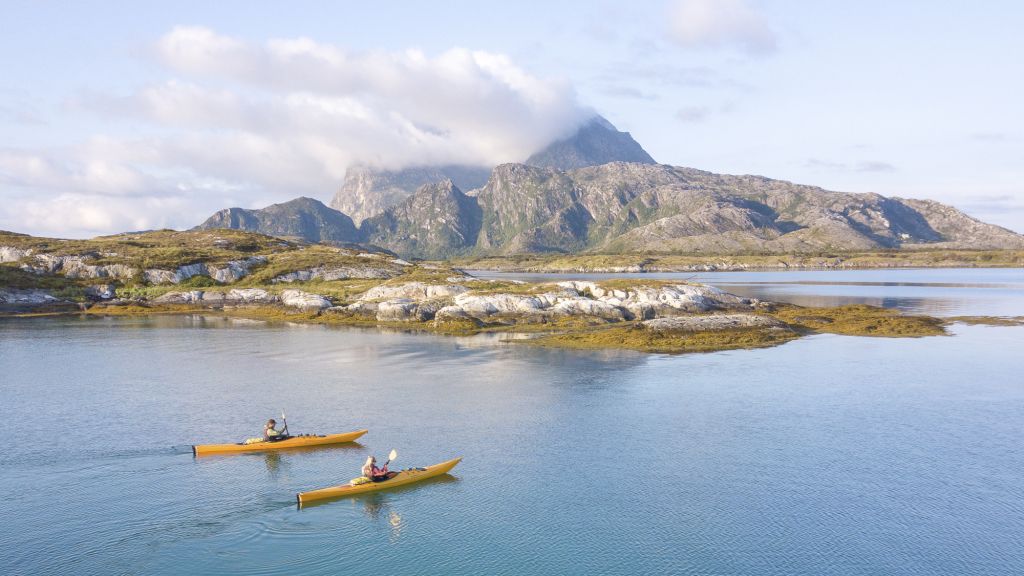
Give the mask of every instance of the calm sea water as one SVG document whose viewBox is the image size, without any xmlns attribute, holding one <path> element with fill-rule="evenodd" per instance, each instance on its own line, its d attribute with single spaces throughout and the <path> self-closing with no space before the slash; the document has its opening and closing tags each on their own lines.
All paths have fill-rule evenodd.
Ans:
<svg viewBox="0 0 1024 576">
<path fill-rule="evenodd" d="M 956 327 L 952 337 L 889 340 L 820 335 L 770 349 L 676 356 L 542 350 L 483 337 L 460 339 L 376 331 L 257 323 L 191 315 L 187 317 L 11 319 L 0 321 L 0 397 L 6 440 L 0 459 L 0 564 L 5 574 L 372 574 L 632 574 L 905 575 L 1024 574 L 1024 327 Z M 745 274 L 725 278 L 753 293 L 824 299 L 878 299 L 891 305 L 960 313 L 1024 314 L 1024 274 L 1020 271 L 875 271 L 852 280 L 847 273 Z M 391 447 L 399 450 L 398 466 L 426 465 L 463 455 L 452 476 L 405 489 L 297 510 L 293 493 L 349 480 L 369 453 L 383 456 Z M 359 445 L 299 452 L 194 458 L 187 445 L 250 437 L 285 407 L 293 432 L 333 432 L 371 428 Z"/>
</svg>

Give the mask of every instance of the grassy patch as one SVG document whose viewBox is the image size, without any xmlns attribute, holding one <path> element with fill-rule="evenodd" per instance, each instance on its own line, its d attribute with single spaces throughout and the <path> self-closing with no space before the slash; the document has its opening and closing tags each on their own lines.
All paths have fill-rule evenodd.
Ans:
<svg viewBox="0 0 1024 576">
<path fill-rule="evenodd" d="M 252 268 L 252 273 L 243 280 L 244 283 L 253 284 L 268 283 L 276 277 L 293 272 L 321 267 L 329 269 L 334 268 L 379 268 L 388 270 L 394 273 L 400 273 L 400 268 L 387 259 L 367 258 L 357 256 L 354 251 L 321 245 L 313 245 L 294 250 L 270 254 L 266 265 Z"/>
<path fill-rule="evenodd" d="M 128 233 L 83 240 L 68 240 L 27 236 L 4 232 L 0 232 L 0 246 L 10 246 L 58 255 L 75 255 L 90 254 L 95 257 L 89 263 L 98 265 L 115 264 L 125 264 L 142 269 L 152 268 L 175 269 L 180 266 L 200 262 L 218 263 L 244 258 L 259 253 L 270 253 L 297 249 L 300 244 L 260 234 L 235 230 L 185 231 L 161 230 L 152 232 Z"/>
<path fill-rule="evenodd" d="M 865 305 L 849 305 L 830 308 L 807 308 L 795 306 L 777 306 L 770 315 L 802 331 L 809 332 L 878 337 L 916 337 L 940 335 L 946 334 L 945 321 L 938 318 L 926 316 L 903 315 L 899 311 Z"/>
<path fill-rule="evenodd" d="M 633 278 L 626 278 L 622 279 L 612 279 L 596 281 L 596 285 L 606 290 L 621 290 L 625 291 L 640 288 L 659 288 L 682 284 L 686 283 L 683 281 L 676 281 Z"/>
<path fill-rule="evenodd" d="M 971 325 L 1002 326 L 1020 326 L 1024 325 L 1024 316 L 1009 317 L 991 316 L 957 316 L 944 319 L 949 323 L 961 323 Z"/>
<path fill-rule="evenodd" d="M 748 349 L 775 346 L 800 337 L 798 333 L 782 329 L 762 329 L 723 330 L 703 332 L 666 332 L 649 330 L 638 324 L 618 325 L 582 332 L 553 334 L 521 341 L 528 344 L 578 349 L 626 349 L 646 352 L 667 353 L 707 352 L 736 349 Z"/>
<path fill-rule="evenodd" d="M 723 254 L 658 254 L 644 253 L 560 255 L 532 254 L 498 257 L 467 258 L 454 260 L 450 264 L 466 268 L 532 272 L 569 272 L 641 270 L 646 271 L 699 271 L 707 267 L 720 270 L 765 269 L 784 269 L 932 267 L 1024 267 L 1024 250 L 934 250 L 916 248 L 902 250 L 859 252 L 820 251 L 790 254 L 743 253 Z"/>
<path fill-rule="evenodd" d="M 518 283 L 509 281 L 489 280 L 490 281 L 475 282 L 466 285 L 471 288 L 471 294 L 478 295 L 513 294 L 518 295 L 525 295 L 538 294 L 546 292 L 556 288 L 553 283 Z"/>
<path fill-rule="evenodd" d="M 0 264 L 0 288 L 19 289 L 23 290 L 32 289 L 40 289 L 45 290 L 54 296 L 61 299 L 79 301 L 84 299 L 85 287 L 90 284 L 102 283 L 103 279 L 99 279 L 88 282 L 81 280 L 67 278 L 63 276 L 39 275 L 21 270 L 15 263 Z"/>
</svg>

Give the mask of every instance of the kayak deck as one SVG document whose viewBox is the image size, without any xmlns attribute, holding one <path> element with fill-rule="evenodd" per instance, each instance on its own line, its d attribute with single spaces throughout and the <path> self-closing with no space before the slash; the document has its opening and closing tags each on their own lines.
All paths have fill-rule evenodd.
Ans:
<svg viewBox="0 0 1024 576">
<path fill-rule="evenodd" d="M 388 489 L 417 482 L 445 474 L 455 467 L 461 461 L 460 457 L 445 462 L 424 468 L 417 468 L 399 471 L 394 477 L 382 482 L 373 482 L 355 485 L 347 484 L 298 493 L 296 497 L 299 505 L 321 500 L 349 496 Z"/>
<path fill-rule="evenodd" d="M 198 456 L 206 455 L 266 451 L 338 444 L 352 442 L 367 433 L 367 429 L 350 432 L 337 434 L 297 436 L 274 442 L 268 441 L 249 444 L 234 443 L 230 444 L 217 444 L 193 445 L 193 455 Z"/>
</svg>

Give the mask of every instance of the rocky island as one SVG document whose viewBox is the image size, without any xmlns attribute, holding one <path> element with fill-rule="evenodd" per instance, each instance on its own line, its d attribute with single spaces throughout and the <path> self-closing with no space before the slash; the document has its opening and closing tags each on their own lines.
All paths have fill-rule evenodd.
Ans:
<svg viewBox="0 0 1024 576">
<path fill-rule="evenodd" d="M 119 315 L 134 314 L 218 314 L 264 320 L 355 326 L 371 326 L 459 335 L 492 332 L 527 334 L 527 344 L 580 348 L 618 348 L 672 353 L 770 346 L 818 332 L 870 336 L 924 336 L 945 334 L 947 321 L 868 306 L 809 308 L 739 297 L 707 285 L 642 279 L 527 283 L 481 279 L 444 263 L 404 260 L 389 252 L 288 240 L 251 232 L 223 229 L 206 231 L 129 233 L 86 240 L 58 240 L 0 232 L 0 314 L 10 316 L 49 314 Z"/>
</svg>

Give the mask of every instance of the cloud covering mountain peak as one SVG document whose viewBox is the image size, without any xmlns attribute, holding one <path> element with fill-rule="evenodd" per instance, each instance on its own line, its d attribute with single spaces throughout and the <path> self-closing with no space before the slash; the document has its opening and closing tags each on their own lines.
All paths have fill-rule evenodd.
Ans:
<svg viewBox="0 0 1024 576">
<path fill-rule="evenodd" d="M 0 158 L 5 182 L 17 195 L 0 214 L 0 229 L 9 221 L 36 232 L 86 235 L 125 227 L 181 225 L 215 205 L 264 203 L 306 194 L 326 193 L 339 185 L 348 166 L 359 164 L 391 169 L 428 164 L 492 165 L 521 159 L 574 130 L 594 113 L 580 105 L 569 82 L 532 76 L 503 54 L 454 47 L 433 56 L 419 50 L 351 52 L 339 46 L 300 37 L 251 42 L 202 27 L 174 27 L 155 42 L 152 51 L 164 77 L 123 94 L 91 92 L 76 99 L 74 104 L 110 123 L 131 125 L 130 138 L 101 134 L 68 149 L 6 149 Z M 78 212 L 98 196 L 117 206 L 99 229 Z M 177 198 L 189 213 L 153 214 L 151 198 Z M 24 207 L 31 205 L 31 214 L 47 214 L 46 218 L 26 223 Z M 78 222 L 79 229 L 54 230 L 53 222 Z M 117 182 L 104 182 L 104 173 Z"/>
</svg>

